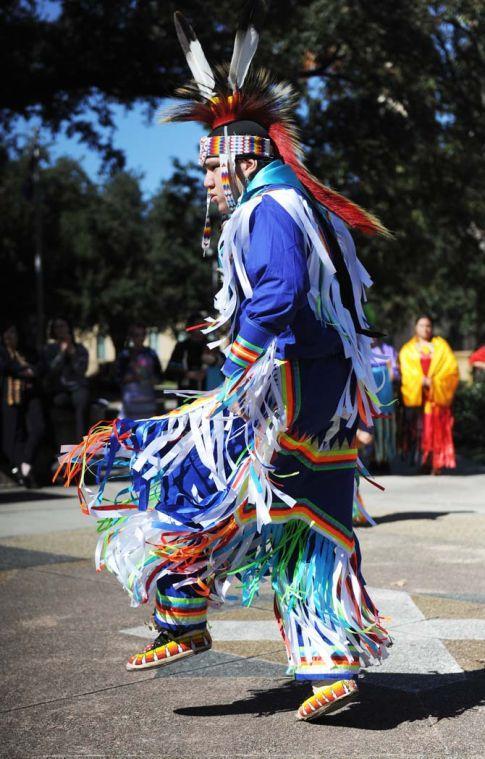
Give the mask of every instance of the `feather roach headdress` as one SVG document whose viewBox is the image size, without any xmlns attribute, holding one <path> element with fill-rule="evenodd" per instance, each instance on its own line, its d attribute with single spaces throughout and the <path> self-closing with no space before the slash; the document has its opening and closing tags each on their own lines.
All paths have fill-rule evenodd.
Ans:
<svg viewBox="0 0 485 759">
<path fill-rule="evenodd" d="M 230 64 L 211 69 L 193 29 L 180 12 L 175 13 L 175 25 L 178 37 L 194 80 L 174 93 L 184 101 L 161 112 L 161 122 L 178 121 L 198 121 L 209 128 L 209 136 L 201 138 L 200 159 L 202 165 L 208 156 L 218 156 L 221 163 L 221 178 L 229 207 L 232 211 L 236 204 L 232 192 L 230 179 L 236 156 L 247 155 L 268 158 L 280 158 L 291 167 L 302 184 L 315 200 L 337 215 L 350 226 L 368 234 L 389 234 L 377 218 L 343 196 L 321 183 L 304 165 L 302 147 L 294 115 L 299 98 L 290 84 L 276 82 L 265 69 L 251 70 L 250 66 L 258 45 L 260 20 L 263 14 L 263 3 L 253 1 L 246 5 L 236 33 L 233 55 Z"/>
</svg>

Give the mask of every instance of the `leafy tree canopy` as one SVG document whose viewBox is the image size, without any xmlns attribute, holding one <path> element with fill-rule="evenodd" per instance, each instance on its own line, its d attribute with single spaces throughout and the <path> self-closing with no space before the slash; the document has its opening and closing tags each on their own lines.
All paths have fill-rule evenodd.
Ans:
<svg viewBox="0 0 485 759">
<path fill-rule="evenodd" d="M 269 65 L 275 74 L 292 80 L 301 93 L 300 120 L 310 166 L 322 179 L 377 213 L 395 233 L 395 242 L 359 240 L 360 250 L 377 284 L 373 296 L 380 328 L 393 333 L 416 311 L 432 311 L 455 343 L 468 334 L 474 340 L 485 321 L 484 136 L 485 7 L 482 0 L 404 1 L 377 4 L 371 0 L 271 0 L 257 63 Z M 152 109 L 188 75 L 172 26 L 172 12 L 178 7 L 194 21 L 211 61 L 228 59 L 240 3 L 224 0 L 209 9 L 204 0 L 122 0 L 98 3 L 85 0 L 59 2 L 59 16 L 44 20 L 36 2 L 5 1 L 0 20 L 4 42 L 0 54 L 8 60 L 9 79 L 0 100 L 5 145 L 12 144 L 16 116 L 38 115 L 43 124 L 55 131 L 63 127 L 100 149 L 111 164 L 122 163 L 112 138 L 112 104 L 143 102 Z M 81 219 L 77 246 L 89 239 L 90 277 L 104 283 L 99 301 L 105 312 L 122 313 L 124 307 L 114 304 L 115 296 L 137 308 L 143 288 L 133 289 L 137 261 L 149 261 L 145 268 L 167 288 L 166 300 L 201 304 L 196 277 L 184 277 L 186 255 L 196 267 L 200 215 L 196 185 L 189 179 L 182 213 L 169 181 L 146 208 L 136 194 L 134 178 L 124 174 L 108 181 L 98 193 L 79 169 L 61 169 L 84 187 L 83 204 L 93 192 L 96 213 L 89 223 Z M 11 209 L 11 219 L 2 221 L 7 259 L 17 247 L 24 252 L 18 268 L 27 277 L 29 236 L 25 222 L 29 211 L 25 202 Z M 73 249 L 73 236 L 63 234 L 61 220 L 55 222 L 55 192 L 46 211 L 60 251 Z M 9 188 L 19 183 L 12 170 L 5 170 L 3 202 L 8 203 Z M 162 260 L 169 250 L 178 250 L 171 262 L 171 277 Z M 179 167 L 174 176 L 177 197 L 184 184 Z M 84 321 L 90 307 L 86 300 L 76 306 Z M 113 269 L 120 278 L 118 287 L 108 281 Z M 70 257 L 58 252 L 59 266 Z M 117 264 L 105 269 L 104 256 Z M 80 262 L 79 281 L 87 274 Z M 57 177 L 62 166 L 50 168 Z M 112 204 L 119 204 L 119 217 Z"/>
<path fill-rule="evenodd" d="M 99 186 L 91 181 L 77 162 L 67 158 L 61 158 L 41 170 L 40 185 L 43 223 L 44 279 L 47 318 L 66 316 L 79 327 L 87 328 L 97 325 L 110 334 L 118 348 L 123 344 L 129 324 L 136 321 L 161 328 L 176 327 L 198 308 L 210 308 L 213 292 L 210 260 L 203 260 L 198 240 L 201 233 L 203 194 L 199 173 L 187 172 L 176 165 L 174 174 L 149 201 L 143 199 L 137 176 L 127 172 L 118 172 Z M 0 238 L 3 254 L 1 311 L 4 319 L 15 317 L 19 324 L 27 324 L 35 309 L 35 292 L 33 286 L 33 206 L 26 190 L 29 167 L 25 158 L 5 164 L 0 179 Z"/>
</svg>

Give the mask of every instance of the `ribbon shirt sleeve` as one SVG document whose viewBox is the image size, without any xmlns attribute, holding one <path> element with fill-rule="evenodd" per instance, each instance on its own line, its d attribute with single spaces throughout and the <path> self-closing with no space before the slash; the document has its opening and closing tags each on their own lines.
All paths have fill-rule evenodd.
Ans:
<svg viewBox="0 0 485 759">
<path fill-rule="evenodd" d="M 306 252 L 302 232 L 286 211 L 269 195 L 265 195 L 252 214 L 250 225 L 250 244 L 245 260 L 246 270 L 253 292 L 240 317 L 238 334 L 234 338 L 223 369 L 225 375 L 230 376 L 236 371 L 247 368 L 259 358 L 274 339 L 292 324 L 298 311 L 306 304 L 309 285 Z"/>
</svg>

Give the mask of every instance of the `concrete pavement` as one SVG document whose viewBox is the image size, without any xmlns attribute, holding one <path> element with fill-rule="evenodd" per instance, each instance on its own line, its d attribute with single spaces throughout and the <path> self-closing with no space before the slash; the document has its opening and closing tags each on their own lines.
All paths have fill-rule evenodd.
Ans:
<svg viewBox="0 0 485 759">
<path fill-rule="evenodd" d="M 395 642 L 387 663 L 366 673 L 359 700 L 342 712 L 310 725 L 294 721 L 294 711 L 309 689 L 286 678 L 284 653 L 272 622 L 271 595 L 266 587 L 252 610 L 230 604 L 210 617 L 215 641 L 213 651 L 154 672 L 130 673 L 123 668 L 126 657 L 141 645 L 150 609 L 130 609 L 128 599 L 109 575 L 94 573 L 92 556 L 97 534 L 90 520 L 80 514 L 72 492 L 55 487 L 36 492 L 0 489 L 0 577 L 2 661 L 1 757 L 72 756 L 193 758 L 198 757 L 416 757 L 484 757 L 485 740 L 485 571 L 485 475 L 445 477 L 381 477 L 385 494 L 363 483 L 365 503 L 379 524 L 374 528 L 358 529 L 364 555 L 364 573 L 384 614 L 388 615 Z"/>
</svg>

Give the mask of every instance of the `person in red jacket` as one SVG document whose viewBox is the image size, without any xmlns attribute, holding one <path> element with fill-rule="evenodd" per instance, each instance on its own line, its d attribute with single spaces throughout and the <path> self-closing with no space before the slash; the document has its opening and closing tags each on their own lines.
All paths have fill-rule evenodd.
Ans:
<svg viewBox="0 0 485 759">
<path fill-rule="evenodd" d="M 476 381 L 485 381 L 485 344 L 484 344 L 476 349 L 470 356 L 468 360 L 471 367 L 472 367 L 474 379 Z"/>
</svg>

